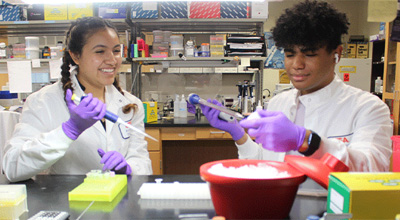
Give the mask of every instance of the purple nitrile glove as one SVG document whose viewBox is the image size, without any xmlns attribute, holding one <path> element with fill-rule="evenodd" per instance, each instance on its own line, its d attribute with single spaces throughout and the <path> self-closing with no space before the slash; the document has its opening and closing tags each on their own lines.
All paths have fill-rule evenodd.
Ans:
<svg viewBox="0 0 400 220">
<path fill-rule="evenodd" d="M 100 148 L 99 147 L 98 152 L 98 153 L 102 158 L 100 162 L 102 164 L 104 164 L 103 169 L 103 171 L 107 170 L 111 170 L 115 171 L 115 173 L 119 174 L 123 174 L 130 175 L 132 172 L 130 165 L 127 163 L 123 155 L 120 153 L 116 151 L 112 151 L 104 152 L 104 150 Z"/>
<path fill-rule="evenodd" d="M 76 140 L 81 133 L 85 130 L 90 127 L 99 120 L 103 118 L 106 112 L 106 105 L 96 98 L 93 98 L 92 94 L 88 94 L 88 96 L 81 100 L 80 104 L 76 105 L 72 99 L 71 101 L 72 92 L 69 88 L 66 93 L 66 101 L 70 114 L 70 119 L 62 124 L 62 128 L 65 134 L 72 139 Z"/>
<path fill-rule="evenodd" d="M 244 133 L 245 134 L 244 130 L 239 124 L 236 119 L 230 122 L 228 122 L 219 118 L 220 111 L 210 107 L 200 104 L 200 108 L 201 108 L 203 113 L 209 122 L 212 127 L 225 131 L 231 134 L 232 137 L 234 141 L 236 141 L 243 137 Z M 208 102 L 212 103 L 219 106 L 223 105 L 216 100 L 214 100 L 208 99 Z"/>
<path fill-rule="evenodd" d="M 258 111 L 252 114 L 257 114 L 261 117 L 254 117 L 252 120 L 250 114 L 249 119 L 242 120 L 240 123 L 241 126 L 249 129 L 248 132 L 249 135 L 256 138 L 255 141 L 262 144 L 263 148 L 273 151 L 278 152 L 285 152 L 293 150 L 298 150 L 302 146 L 305 136 L 306 132 L 305 128 L 297 125 L 290 121 L 282 112 L 274 111 L 268 111 L 259 109 Z"/>
<path fill-rule="evenodd" d="M 186 100 L 187 104 L 187 109 L 189 113 L 196 114 L 196 106 L 190 103 Z"/>
</svg>

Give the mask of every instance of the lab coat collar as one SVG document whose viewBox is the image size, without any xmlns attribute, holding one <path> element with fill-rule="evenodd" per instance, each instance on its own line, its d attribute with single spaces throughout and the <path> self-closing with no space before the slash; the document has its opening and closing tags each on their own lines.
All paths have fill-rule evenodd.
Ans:
<svg viewBox="0 0 400 220">
<path fill-rule="evenodd" d="M 330 98 L 333 97 L 343 83 L 343 82 L 335 73 L 335 76 L 331 83 L 326 86 L 325 87 L 314 92 L 309 94 L 303 95 L 300 96 L 300 91 L 296 89 L 297 91 L 296 95 L 298 100 L 302 102 L 302 103 L 306 108 L 308 105 L 312 105 L 315 107 L 319 106 L 331 101 Z"/>
</svg>

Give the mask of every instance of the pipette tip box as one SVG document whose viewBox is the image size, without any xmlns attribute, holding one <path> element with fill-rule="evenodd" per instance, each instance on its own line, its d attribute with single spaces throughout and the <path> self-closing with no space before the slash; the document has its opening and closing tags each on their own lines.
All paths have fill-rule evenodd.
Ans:
<svg viewBox="0 0 400 220">
<path fill-rule="evenodd" d="M 27 202 L 27 195 L 26 186 L 24 185 L 0 185 L 0 220 L 7 219 L 17 219 L 19 218 L 21 214 L 28 211 Z"/>
<path fill-rule="evenodd" d="M 127 176 L 120 174 L 115 175 L 114 172 L 106 172 L 104 173 L 99 170 L 93 170 L 88 173 L 86 179 L 85 177 L 84 182 L 68 193 L 69 201 L 100 201 L 111 202 L 123 189 L 127 184 Z"/>
</svg>

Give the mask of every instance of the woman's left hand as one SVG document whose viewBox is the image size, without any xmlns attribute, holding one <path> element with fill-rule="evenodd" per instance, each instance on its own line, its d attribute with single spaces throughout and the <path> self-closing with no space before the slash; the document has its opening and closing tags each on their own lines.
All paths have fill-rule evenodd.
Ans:
<svg viewBox="0 0 400 220">
<path fill-rule="evenodd" d="M 123 174 L 130 175 L 132 172 L 130 165 L 127 163 L 123 155 L 120 153 L 116 151 L 112 151 L 104 152 L 104 150 L 100 148 L 99 147 L 98 152 L 98 153 L 102 159 L 101 159 L 100 163 L 105 165 L 103 167 L 103 171 L 107 170 L 111 170 L 115 171 L 115 173 L 119 174 Z"/>
</svg>

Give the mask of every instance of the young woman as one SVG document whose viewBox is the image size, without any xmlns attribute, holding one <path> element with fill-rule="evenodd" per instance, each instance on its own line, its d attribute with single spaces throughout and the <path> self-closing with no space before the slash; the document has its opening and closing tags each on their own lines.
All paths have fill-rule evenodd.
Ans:
<svg viewBox="0 0 400 220">
<path fill-rule="evenodd" d="M 71 26 L 66 35 L 66 49 L 64 53 L 62 69 L 62 79 L 54 84 L 43 88 L 29 96 L 24 105 L 20 123 L 16 125 L 13 136 L 7 144 L 3 161 L 3 170 L 8 179 L 13 182 L 28 179 L 39 173 L 45 171 L 51 174 L 84 174 L 94 169 L 113 170 L 117 173 L 128 174 L 152 174 L 151 163 L 144 136 L 128 129 L 124 126 L 103 119 L 106 109 L 140 130 L 144 130 L 144 110 L 142 102 L 136 97 L 121 89 L 116 79 L 117 72 L 122 62 L 120 52 L 121 48 L 116 28 L 109 21 L 94 17 L 88 17 L 76 20 Z M 72 93 L 80 97 L 84 97 L 79 104 L 71 100 Z"/>
</svg>

